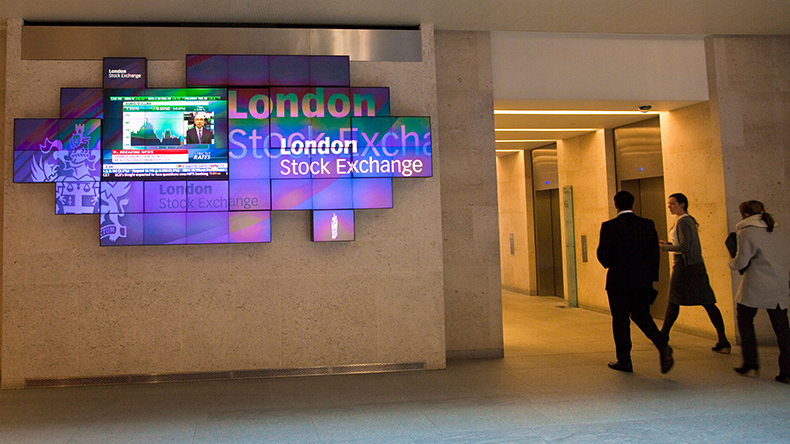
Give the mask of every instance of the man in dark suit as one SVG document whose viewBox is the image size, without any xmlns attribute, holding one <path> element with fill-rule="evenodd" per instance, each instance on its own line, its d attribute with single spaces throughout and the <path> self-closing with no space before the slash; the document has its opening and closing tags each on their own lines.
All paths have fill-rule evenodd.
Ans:
<svg viewBox="0 0 790 444">
<path fill-rule="evenodd" d="M 667 373 L 673 366 L 672 349 L 667 343 L 669 339 L 656 326 L 650 314 L 649 308 L 656 294 L 652 283 L 658 279 L 660 252 L 657 233 L 653 221 L 638 216 L 632 212 L 634 196 L 626 191 L 619 191 L 614 198 L 615 206 L 619 212 L 617 217 L 602 224 L 597 255 L 599 262 L 608 269 L 606 286 L 612 318 L 612 326 L 616 349 L 617 361 L 608 363 L 609 368 L 632 373 L 633 369 L 630 353 L 632 346 L 630 332 L 630 319 L 634 322 L 659 350 L 661 367 L 661 373 Z"/>
<path fill-rule="evenodd" d="M 206 113 L 202 112 L 197 112 L 193 119 L 195 125 L 186 132 L 186 144 L 208 144 L 213 143 L 214 134 L 210 129 L 206 128 L 208 117 Z"/>
</svg>

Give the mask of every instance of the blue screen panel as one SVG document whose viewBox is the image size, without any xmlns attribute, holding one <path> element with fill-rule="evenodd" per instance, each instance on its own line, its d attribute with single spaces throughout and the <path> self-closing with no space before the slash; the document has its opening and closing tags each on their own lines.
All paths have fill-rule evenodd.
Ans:
<svg viewBox="0 0 790 444">
<path fill-rule="evenodd" d="M 257 242 L 271 242 L 271 220 L 269 211 L 246 211 L 242 212 L 229 212 L 229 242 L 234 243 Z"/>
<path fill-rule="evenodd" d="M 14 182 L 35 182 L 36 183 L 63 181 L 82 182 L 98 180 L 98 168 L 100 164 L 101 120 L 97 119 L 16 119 L 15 123 L 14 144 L 15 151 L 14 160 Z"/>
<path fill-rule="evenodd" d="M 353 109 L 353 117 L 379 117 L 390 116 L 390 105 L 389 88 L 383 87 L 369 87 L 365 88 L 353 87 L 349 90 L 354 98 Z"/>
<path fill-rule="evenodd" d="M 228 56 L 224 55 L 186 55 L 186 74 L 187 86 L 215 86 L 220 87 L 228 85 Z"/>
<path fill-rule="evenodd" d="M 347 178 L 351 178 L 353 169 L 352 164 L 352 154 L 333 154 L 319 154 L 311 155 L 311 163 L 313 166 L 311 173 L 312 179 Z"/>
<path fill-rule="evenodd" d="M 144 214 L 117 214 L 109 213 L 101 215 L 100 242 L 100 246 L 119 246 L 144 245 Z"/>
<path fill-rule="evenodd" d="M 288 149 L 271 149 L 271 179 L 309 179 L 312 175 L 312 171 L 319 171 L 320 165 L 312 165 L 311 155 L 307 154 L 307 150 L 302 148 L 297 149 L 292 148 Z"/>
<path fill-rule="evenodd" d="M 317 143 L 322 142 L 326 145 L 338 147 L 345 146 L 344 141 L 349 140 L 353 140 L 351 130 L 351 118 L 318 117 L 310 119 L 310 123 L 311 131 L 310 130 L 311 139 Z"/>
<path fill-rule="evenodd" d="M 310 179 L 271 179 L 272 210 L 308 210 L 312 209 L 312 187 Z"/>
<path fill-rule="evenodd" d="M 270 85 L 275 86 L 306 86 L 310 84 L 310 68 L 309 56 L 297 56 L 286 55 L 282 56 L 269 56 L 269 65 Z"/>
<path fill-rule="evenodd" d="M 228 58 L 228 86 L 256 86 L 269 84 L 269 57 L 262 55 L 230 55 Z"/>
<path fill-rule="evenodd" d="M 352 185 L 353 179 L 312 179 L 313 209 L 317 210 L 344 209 L 353 209 L 353 190 Z"/>
<path fill-rule="evenodd" d="M 103 90 L 100 88 L 61 88 L 60 115 L 61 118 L 74 118 L 101 119 L 103 116 Z"/>
<path fill-rule="evenodd" d="M 229 209 L 232 211 L 253 211 L 268 210 L 271 208 L 270 185 L 269 180 L 249 180 L 244 179 L 240 180 L 229 180 Z"/>
<path fill-rule="evenodd" d="M 175 212 L 187 212 L 186 187 L 187 181 L 147 181 L 144 186 L 144 204 L 146 213 Z"/>
<path fill-rule="evenodd" d="M 226 212 L 208 212 L 196 213 L 188 213 L 186 225 L 187 231 L 186 244 L 205 244 L 228 243 L 229 219 L 229 214 Z"/>
<path fill-rule="evenodd" d="M 186 219 L 187 213 L 144 213 L 144 245 L 151 245 L 180 244 L 185 244 L 187 232 L 186 227 Z"/>
<path fill-rule="evenodd" d="M 269 145 L 270 149 L 278 149 L 294 147 L 301 143 L 303 147 L 306 141 L 310 139 L 310 118 L 299 118 L 286 117 L 282 118 L 270 118 L 270 129 L 271 135 Z"/>
<path fill-rule="evenodd" d="M 270 156 L 267 149 L 269 138 L 269 119 L 230 119 L 229 124 L 229 179 L 262 179 L 270 177 Z"/>
<path fill-rule="evenodd" d="M 133 182 L 100 182 L 101 214 L 111 213 L 115 214 L 140 213 L 144 213 L 144 182 L 135 181 Z"/>
<path fill-rule="evenodd" d="M 58 119 L 14 119 L 14 151 L 44 151 L 48 152 L 54 149 L 57 150 L 62 148 L 62 143 L 57 143 Z"/>
<path fill-rule="evenodd" d="M 98 181 L 83 182 L 59 181 L 56 185 L 56 214 L 100 214 L 99 183 Z"/>
<path fill-rule="evenodd" d="M 312 56 L 310 59 L 310 85 L 319 86 L 350 86 L 350 72 L 349 67 L 350 65 L 348 56 Z"/>
<path fill-rule="evenodd" d="M 392 185 L 392 179 L 386 178 L 355 178 L 353 181 L 353 208 L 358 209 L 393 208 Z"/>
<path fill-rule="evenodd" d="M 332 210 L 328 211 L 312 211 L 312 240 L 316 242 L 349 241 L 353 241 L 355 237 L 354 214 L 354 210 Z"/>
<path fill-rule="evenodd" d="M 58 173 L 58 180 L 65 181 L 99 181 L 101 168 L 101 119 L 59 119 L 58 124 L 58 140 L 62 143 L 64 155 L 60 158 L 61 162 Z"/>
<path fill-rule="evenodd" d="M 354 140 L 356 140 L 358 145 L 358 150 L 362 152 L 371 148 L 387 146 L 393 138 L 392 127 L 395 119 L 391 117 L 355 117 L 351 120 L 354 133 Z"/>
<path fill-rule="evenodd" d="M 147 81 L 147 62 L 145 58 L 139 57 L 133 58 L 105 57 L 103 60 L 103 88 L 108 89 L 145 88 Z"/>
<path fill-rule="evenodd" d="M 58 119 L 14 119 L 14 182 L 44 183 L 56 181 L 59 169 L 58 162 L 59 157 L 58 153 L 63 150 L 62 142 L 57 139 Z"/>
<path fill-rule="evenodd" d="M 227 181 L 188 181 L 186 186 L 187 208 L 187 212 L 228 212 L 228 194 L 229 190 Z"/>
<path fill-rule="evenodd" d="M 43 153 L 34 151 L 14 151 L 14 177 L 13 179 L 15 183 L 47 183 L 56 182 L 58 175 L 58 167 L 59 159 L 63 153 L 59 151 L 51 151 L 47 153 Z"/>
<path fill-rule="evenodd" d="M 267 119 L 272 116 L 273 108 L 272 98 L 270 100 L 270 88 L 230 88 L 228 91 L 228 115 L 229 119 L 237 119 L 242 120 L 251 119 L 258 120 Z"/>
</svg>

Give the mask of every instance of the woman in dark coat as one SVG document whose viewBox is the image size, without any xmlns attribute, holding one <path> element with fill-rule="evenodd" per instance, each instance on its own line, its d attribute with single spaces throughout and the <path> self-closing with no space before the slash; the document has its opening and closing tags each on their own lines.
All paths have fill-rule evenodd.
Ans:
<svg viewBox="0 0 790 444">
<path fill-rule="evenodd" d="M 731 345 L 726 337 L 723 319 L 720 311 L 716 305 L 716 299 L 710 284 L 702 256 L 696 220 L 688 214 L 688 200 L 686 196 L 680 193 L 675 193 L 668 198 L 668 207 L 671 213 L 677 216 L 676 222 L 670 233 L 673 242 L 659 241 L 662 250 L 673 252 L 674 260 L 671 276 L 667 310 L 662 328 L 662 332 L 668 336 L 672 326 L 679 315 L 679 306 L 703 306 L 717 332 L 718 340 L 712 351 L 728 354 L 731 352 Z"/>
</svg>

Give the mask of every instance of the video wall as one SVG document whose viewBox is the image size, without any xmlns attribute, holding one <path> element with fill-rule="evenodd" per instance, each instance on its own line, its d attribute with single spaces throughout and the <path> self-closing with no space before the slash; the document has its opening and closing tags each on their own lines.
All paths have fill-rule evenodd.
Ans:
<svg viewBox="0 0 790 444">
<path fill-rule="evenodd" d="M 59 119 L 16 119 L 14 127 L 14 183 L 56 183 L 56 214 L 99 214 L 101 218 L 100 244 L 104 246 L 260 242 L 271 242 L 271 211 L 311 210 L 312 214 L 312 241 L 354 241 L 354 215 L 356 210 L 393 208 L 393 179 L 432 177 L 430 118 L 390 115 L 388 87 L 350 87 L 349 57 L 327 56 L 275 56 L 187 55 L 187 89 L 147 89 L 145 58 L 104 58 L 104 88 L 62 88 Z"/>
</svg>

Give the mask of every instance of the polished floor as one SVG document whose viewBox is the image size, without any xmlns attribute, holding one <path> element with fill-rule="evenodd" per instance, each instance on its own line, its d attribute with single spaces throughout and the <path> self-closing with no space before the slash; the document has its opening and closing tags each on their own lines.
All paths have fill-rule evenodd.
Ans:
<svg viewBox="0 0 790 444">
<path fill-rule="evenodd" d="M 761 347 L 761 375 L 746 378 L 733 373 L 732 367 L 739 364 L 738 347 L 731 356 L 710 352 L 713 340 L 673 332 L 676 366 L 669 374 L 660 375 L 657 351 L 634 327 L 634 374 L 610 371 L 604 364 L 614 357 L 609 315 L 562 307 L 560 298 L 528 297 L 504 291 L 505 359 L 498 360 L 449 362 L 446 370 L 362 375 L 328 376 L 280 379 L 0 391 L 0 444 L 64 443 L 75 444 L 122 443 L 370 443 L 382 444 L 476 443 L 790 443 L 790 386 L 772 380 L 778 371 L 775 348 Z"/>
</svg>

